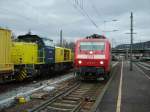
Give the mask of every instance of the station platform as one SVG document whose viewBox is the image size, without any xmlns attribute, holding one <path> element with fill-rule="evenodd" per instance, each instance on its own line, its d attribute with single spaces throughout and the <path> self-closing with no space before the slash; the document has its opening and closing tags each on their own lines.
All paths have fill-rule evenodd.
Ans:
<svg viewBox="0 0 150 112">
<path fill-rule="evenodd" d="M 114 70 L 113 74 L 112 75 L 112 80 L 97 110 L 97 112 L 150 112 L 150 78 L 148 78 L 150 75 L 150 73 L 148 77 L 140 70 L 133 63 L 133 71 L 130 71 L 130 63 L 127 61 L 123 61 L 119 63 Z"/>
</svg>

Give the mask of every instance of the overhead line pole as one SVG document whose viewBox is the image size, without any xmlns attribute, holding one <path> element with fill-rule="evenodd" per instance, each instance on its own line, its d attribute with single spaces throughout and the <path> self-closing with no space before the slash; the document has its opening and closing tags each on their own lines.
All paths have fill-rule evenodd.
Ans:
<svg viewBox="0 0 150 112">
<path fill-rule="evenodd" d="M 131 23 L 130 21 L 131 26 L 130 24 L 131 29 L 130 27 L 130 33 L 124 33 L 126 34 L 130 34 L 130 71 L 134 70 L 133 69 L 133 64 L 132 66 L 133 60 L 133 51 L 132 53 L 133 49 L 133 34 L 137 34 L 133 32 L 133 13 L 131 11 L 131 17 L 130 15 Z"/>
<path fill-rule="evenodd" d="M 132 55 L 133 44 L 133 13 L 131 11 L 131 17 L 130 15 L 131 21 L 131 30 L 130 28 L 131 34 L 131 38 L 130 51 L 130 71 L 134 70 L 133 69 L 133 63 L 132 65 L 133 58 L 132 60 L 133 56 L 132 58 L 133 54 Z"/>
<path fill-rule="evenodd" d="M 60 47 L 64 46 L 63 45 L 62 32 L 62 28 L 60 31 Z"/>
</svg>

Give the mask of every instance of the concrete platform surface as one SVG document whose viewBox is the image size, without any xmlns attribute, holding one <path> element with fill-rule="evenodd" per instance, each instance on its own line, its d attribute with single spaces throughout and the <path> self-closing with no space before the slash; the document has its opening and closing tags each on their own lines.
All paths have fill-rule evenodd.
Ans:
<svg viewBox="0 0 150 112">
<path fill-rule="evenodd" d="M 133 66 L 133 71 L 131 71 L 129 70 L 129 66 L 130 64 L 126 61 L 125 61 L 121 63 L 120 62 L 113 74 L 114 76 L 110 85 L 102 100 L 102 101 L 99 105 L 97 112 L 150 112 L 150 80 L 135 66 Z"/>
</svg>

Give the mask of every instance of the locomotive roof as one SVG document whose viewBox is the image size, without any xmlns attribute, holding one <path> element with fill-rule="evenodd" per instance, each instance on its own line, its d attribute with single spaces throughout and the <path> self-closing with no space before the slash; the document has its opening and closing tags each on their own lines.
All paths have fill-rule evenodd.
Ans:
<svg viewBox="0 0 150 112">
<path fill-rule="evenodd" d="M 18 39 L 22 39 L 25 40 L 23 39 L 27 40 L 34 41 L 32 42 L 39 40 L 45 39 L 53 41 L 53 40 L 46 38 L 41 37 L 37 35 L 27 34 L 26 35 L 22 35 L 18 36 Z"/>
<path fill-rule="evenodd" d="M 95 34 L 85 37 L 88 39 L 93 39 L 91 38 L 96 39 L 105 39 L 107 38 L 103 35 Z"/>
<path fill-rule="evenodd" d="M 43 39 L 46 40 L 54 41 L 52 40 L 47 38 L 43 38 L 37 35 L 33 35 L 29 33 L 25 35 L 22 35 L 18 36 L 18 41 L 29 42 L 35 42 L 40 46 L 45 46 Z"/>
<path fill-rule="evenodd" d="M 7 28 L 4 28 L 0 27 L 0 30 L 5 30 L 11 32 L 11 30 Z"/>
<path fill-rule="evenodd" d="M 92 35 L 88 36 L 85 38 L 84 38 L 77 40 L 78 42 L 82 41 L 86 42 L 91 41 L 104 41 L 105 42 L 109 40 L 103 35 L 95 34 Z"/>
<path fill-rule="evenodd" d="M 89 39 L 85 38 L 83 38 L 76 41 L 80 42 L 84 42 L 95 41 L 101 41 L 105 42 L 109 40 L 105 38 L 106 39 L 99 39 L 95 38 L 97 39 L 93 38 L 95 39 L 91 38 Z"/>
<path fill-rule="evenodd" d="M 57 48 L 70 50 L 70 48 L 63 47 L 57 46 L 54 47 Z"/>
</svg>

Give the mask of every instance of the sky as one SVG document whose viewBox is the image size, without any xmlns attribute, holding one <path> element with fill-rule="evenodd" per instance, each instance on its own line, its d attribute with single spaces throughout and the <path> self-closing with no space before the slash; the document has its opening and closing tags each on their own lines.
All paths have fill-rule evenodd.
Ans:
<svg viewBox="0 0 150 112">
<path fill-rule="evenodd" d="M 130 33 L 130 15 L 133 11 L 133 18 L 134 32 L 137 34 L 134 34 L 134 43 L 138 42 L 142 42 L 150 40 L 150 0 L 0 0 L 0 27 L 9 28 L 16 36 L 20 35 L 25 34 L 30 30 L 34 34 L 40 35 L 40 36 L 53 39 L 55 43 L 59 41 L 59 33 L 62 28 L 63 32 L 63 38 L 68 41 L 74 41 L 80 38 L 83 38 L 87 36 L 95 33 L 99 34 L 104 35 L 112 42 L 113 46 L 120 44 L 126 43 L 130 43 L 130 35 L 125 33 Z"/>
</svg>

